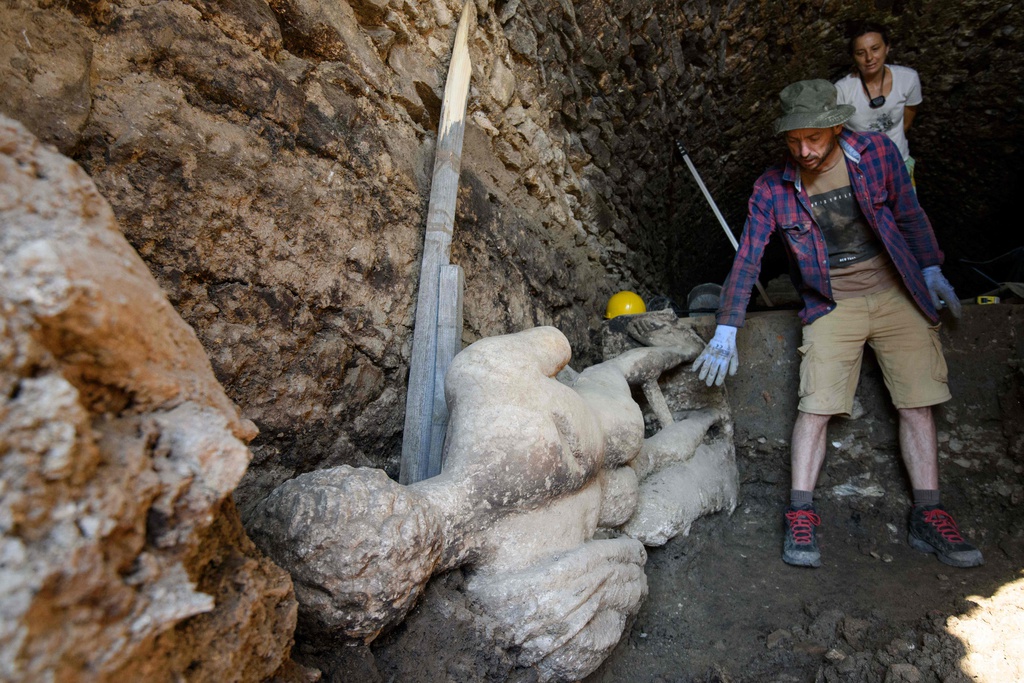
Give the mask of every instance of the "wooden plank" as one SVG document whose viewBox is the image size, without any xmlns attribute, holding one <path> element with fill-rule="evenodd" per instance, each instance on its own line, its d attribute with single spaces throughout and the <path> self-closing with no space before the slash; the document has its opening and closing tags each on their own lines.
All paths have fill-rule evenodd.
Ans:
<svg viewBox="0 0 1024 683">
<path fill-rule="evenodd" d="M 414 330 L 403 437 L 400 477 L 400 484 L 411 484 L 426 478 L 427 458 L 420 455 L 429 453 L 430 443 L 430 429 L 433 407 L 433 383 L 436 360 L 436 320 L 439 279 L 439 244 L 427 242 L 424 249 L 423 264 L 421 268 L 416 320 Z M 430 319 L 430 311 L 434 317 Z"/>
<path fill-rule="evenodd" d="M 400 483 L 410 484 L 425 478 L 429 458 L 435 386 L 439 275 L 442 267 L 449 264 L 451 244 L 465 125 L 465 117 L 471 71 L 468 43 L 469 28 L 474 21 L 475 6 L 472 0 L 467 0 L 459 22 L 442 105 L 431 188 L 415 318 L 400 469 Z"/>
<path fill-rule="evenodd" d="M 443 462 L 443 449 L 449 414 L 445 396 L 445 386 L 444 382 L 448 368 L 457 353 L 462 350 L 464 278 L 463 269 L 457 265 L 446 265 L 441 268 L 440 275 L 436 354 L 434 384 L 434 397 L 429 454 L 424 478 L 429 478 L 440 474 Z"/>
</svg>

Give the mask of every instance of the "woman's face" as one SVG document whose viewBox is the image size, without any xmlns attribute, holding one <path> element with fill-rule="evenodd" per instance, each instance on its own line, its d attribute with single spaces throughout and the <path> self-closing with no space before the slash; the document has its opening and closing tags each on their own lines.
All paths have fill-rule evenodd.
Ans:
<svg viewBox="0 0 1024 683">
<path fill-rule="evenodd" d="M 869 78 L 877 75 L 884 65 L 889 50 L 880 33 L 872 32 L 857 37 L 854 42 L 853 55 L 856 66 L 864 78 Z"/>
</svg>

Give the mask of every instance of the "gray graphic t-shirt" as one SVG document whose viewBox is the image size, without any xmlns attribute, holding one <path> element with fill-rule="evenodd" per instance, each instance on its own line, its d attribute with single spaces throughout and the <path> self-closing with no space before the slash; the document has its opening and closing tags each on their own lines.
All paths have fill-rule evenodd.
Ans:
<svg viewBox="0 0 1024 683">
<path fill-rule="evenodd" d="M 828 251 L 830 269 L 843 268 L 865 260 L 880 253 L 881 245 L 862 213 L 853 194 L 852 187 L 848 184 L 843 187 L 809 197 L 813 214 L 823 233 Z"/>
</svg>

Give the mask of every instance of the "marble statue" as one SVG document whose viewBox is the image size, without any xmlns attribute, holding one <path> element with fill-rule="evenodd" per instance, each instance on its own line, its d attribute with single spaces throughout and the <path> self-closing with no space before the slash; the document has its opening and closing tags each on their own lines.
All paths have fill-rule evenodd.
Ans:
<svg viewBox="0 0 1024 683">
<path fill-rule="evenodd" d="M 502 640 L 521 667 L 534 667 L 542 681 L 575 681 L 593 671 L 616 645 L 647 595 L 645 545 L 658 545 L 687 530 L 699 515 L 736 506 L 737 480 L 729 419 L 721 405 L 673 415 L 656 381 L 665 371 L 693 360 L 704 345 L 698 338 L 656 322 L 655 329 L 636 329 L 634 337 L 663 344 L 632 349 L 579 373 L 566 372 L 572 349 L 563 334 L 551 326 L 477 341 L 456 356 L 445 380 L 450 414 L 441 475 L 406 487 L 373 469 L 341 467 L 308 473 L 280 485 L 250 518 L 249 530 L 257 545 L 292 574 L 300 606 L 300 627 L 336 634 L 340 643 L 354 640 L 368 642 L 408 613 L 432 576 L 460 566 L 467 571 L 466 591 L 490 621 L 501 625 Z M 631 385 L 640 388 L 662 429 L 646 439 L 643 409 L 633 398 Z"/>
</svg>

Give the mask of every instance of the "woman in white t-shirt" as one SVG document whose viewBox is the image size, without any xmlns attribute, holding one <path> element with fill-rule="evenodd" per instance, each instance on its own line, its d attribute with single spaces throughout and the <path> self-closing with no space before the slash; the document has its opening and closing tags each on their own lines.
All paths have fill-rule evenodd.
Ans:
<svg viewBox="0 0 1024 683">
<path fill-rule="evenodd" d="M 910 155 L 906 134 L 914 119 L 917 107 L 922 101 L 920 81 L 917 73 L 913 68 L 885 64 L 889 51 L 889 37 L 886 27 L 873 22 L 862 22 L 850 35 L 849 50 L 854 62 L 854 67 L 850 74 L 836 82 L 838 103 L 854 105 L 856 111 L 844 125 L 855 131 L 874 131 L 886 133 L 898 146 L 913 182 L 914 160 Z"/>
</svg>

